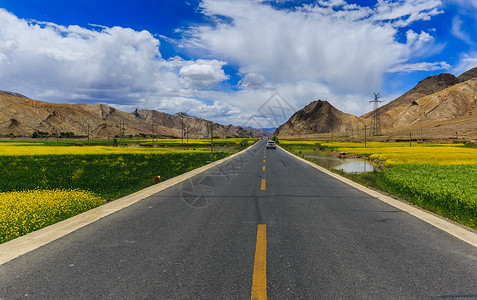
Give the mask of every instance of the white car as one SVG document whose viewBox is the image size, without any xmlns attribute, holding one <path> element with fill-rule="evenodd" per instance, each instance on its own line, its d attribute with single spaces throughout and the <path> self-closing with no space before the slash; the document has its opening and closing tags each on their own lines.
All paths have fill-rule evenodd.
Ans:
<svg viewBox="0 0 477 300">
<path fill-rule="evenodd" d="M 271 148 L 276 149 L 276 143 L 273 141 L 268 141 L 266 147 L 267 149 Z"/>
</svg>

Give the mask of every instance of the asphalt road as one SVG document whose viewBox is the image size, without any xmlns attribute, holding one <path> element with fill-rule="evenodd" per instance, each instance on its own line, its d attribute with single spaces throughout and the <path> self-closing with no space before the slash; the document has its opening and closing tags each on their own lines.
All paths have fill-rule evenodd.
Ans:
<svg viewBox="0 0 477 300">
<path fill-rule="evenodd" d="M 253 286 L 254 269 L 257 265 L 256 258 L 258 224 L 265 224 L 266 230 L 266 290 L 269 299 L 427 299 L 432 298 L 457 299 L 477 298 L 477 249 L 438 229 L 310 167 L 281 150 L 266 150 L 263 139 L 250 150 L 232 160 L 133 205 L 0 266 L 0 299 L 250 299 Z"/>
</svg>

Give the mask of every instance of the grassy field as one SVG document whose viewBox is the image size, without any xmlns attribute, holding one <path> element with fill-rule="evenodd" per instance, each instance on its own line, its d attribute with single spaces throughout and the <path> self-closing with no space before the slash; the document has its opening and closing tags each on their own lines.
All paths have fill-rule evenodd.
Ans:
<svg viewBox="0 0 477 300">
<path fill-rule="evenodd" d="M 76 146 L 80 145 L 87 146 L 113 146 L 114 139 L 100 139 L 87 141 L 87 139 L 69 139 L 65 138 L 56 140 L 56 138 L 48 138 L 29 139 L 23 140 L 19 139 L 9 140 L 0 140 L 0 145 L 4 144 L 11 145 L 16 144 L 20 146 L 24 146 L 28 145 L 35 146 Z M 140 146 L 171 147 L 189 148 L 210 146 L 210 139 L 178 139 L 150 138 L 146 139 L 142 138 L 134 138 L 122 139 L 116 138 L 117 145 Z M 225 139 L 214 139 L 213 142 L 215 147 L 225 146 L 236 147 L 245 144 L 243 143 L 251 144 L 255 143 L 258 139 L 230 138 Z"/>
<path fill-rule="evenodd" d="M 367 143 L 366 147 L 363 143 L 328 142 L 312 141 L 281 141 L 279 142 L 291 151 L 318 148 L 326 148 L 351 154 L 358 154 L 385 162 L 383 171 L 349 174 L 337 170 L 337 172 L 358 182 L 384 191 L 407 200 L 417 205 L 470 227 L 477 229 L 477 149 L 465 147 L 461 144 L 425 144 L 393 143 L 375 142 Z"/>
<path fill-rule="evenodd" d="M 206 164 L 210 159 L 210 148 L 201 148 L 186 150 L 170 147 L 153 148 L 92 146 L 56 146 L 56 143 L 33 142 L 0 142 L 0 219 L 0 243 L 4 242 L 62 220 L 100 205 L 105 202 L 119 198 L 154 184 L 153 177 L 159 175 L 163 181 Z M 249 140 L 228 140 L 231 146 L 224 150 L 214 152 L 214 160 L 221 159 L 241 149 L 240 143 L 249 145 Z"/>
</svg>

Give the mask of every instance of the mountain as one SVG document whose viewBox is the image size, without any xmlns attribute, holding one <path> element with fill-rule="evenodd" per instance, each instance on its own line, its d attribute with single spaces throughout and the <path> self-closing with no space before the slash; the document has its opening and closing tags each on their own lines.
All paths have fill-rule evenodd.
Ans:
<svg viewBox="0 0 477 300">
<path fill-rule="evenodd" d="M 403 105 L 410 105 L 416 100 L 420 98 L 443 90 L 454 85 L 459 83 L 459 80 L 454 75 L 446 73 L 437 75 L 428 77 L 421 81 L 413 88 L 401 96 L 390 102 L 378 108 L 378 113 L 381 117 L 381 123 L 383 127 L 386 127 L 386 124 L 391 123 L 388 120 L 389 115 L 385 113 L 398 106 Z M 370 119 L 373 117 L 373 111 L 362 116 L 363 118 Z"/>
<path fill-rule="evenodd" d="M 415 87 L 396 99 L 380 107 L 377 111 L 380 117 L 381 126 L 384 132 L 395 132 L 421 129 L 426 129 L 426 134 L 433 136 L 446 136 L 458 134 L 472 140 L 476 140 L 477 130 L 477 68 L 474 68 L 457 77 L 451 74 L 445 73 L 428 77 L 419 82 Z M 321 100 L 312 102 L 304 108 L 295 113 L 289 120 L 275 131 L 274 135 L 287 136 L 339 132 L 344 133 L 357 128 L 363 128 L 365 124 L 370 126 L 373 115 L 373 111 L 358 118 L 340 111 L 327 102 Z"/>
<path fill-rule="evenodd" d="M 475 94 L 475 80 L 477 80 L 477 67 L 457 77 L 451 74 L 446 73 L 428 77 L 420 82 L 412 89 L 403 95 L 381 107 L 377 111 L 380 117 L 381 125 L 383 129 L 391 129 L 407 127 L 417 124 L 431 123 L 456 120 L 473 114 L 476 99 Z M 370 120 L 373 116 L 373 112 L 361 116 Z"/>
<path fill-rule="evenodd" d="M 318 100 L 312 102 L 302 109 L 298 111 L 285 123 L 280 126 L 275 130 L 274 135 L 279 136 L 288 136 L 310 134 L 334 132 L 345 132 L 364 127 L 365 120 L 355 116 L 342 112 L 334 107 L 327 101 Z"/>
<path fill-rule="evenodd" d="M 24 98 L 29 99 L 29 98 L 19 93 L 18 93 L 7 91 L 0 90 L 0 93 L 8 94 L 16 97 Z"/>
<path fill-rule="evenodd" d="M 182 120 L 185 128 L 189 128 L 189 138 L 204 138 L 208 136 L 207 125 L 211 123 L 206 120 L 190 116 L 184 113 L 173 115 L 152 110 L 136 110 L 130 114 L 103 104 L 94 105 L 82 104 L 59 104 L 33 100 L 16 93 L 8 93 L 0 92 L 0 135 L 6 135 L 11 134 L 28 136 L 37 131 L 52 133 L 71 132 L 77 135 L 87 135 L 89 130 L 90 135 L 94 137 L 118 136 L 122 125 L 125 135 L 149 134 L 153 133 L 165 137 L 182 137 Z M 248 137 L 259 137 L 263 136 L 261 131 L 229 125 L 225 126 L 213 122 L 215 131 L 213 136 Z"/>
<path fill-rule="evenodd" d="M 457 78 L 459 82 L 464 82 L 470 79 L 475 78 L 477 77 L 477 67 L 476 67 L 462 74 Z"/>
<path fill-rule="evenodd" d="M 153 110 L 136 109 L 133 113 L 134 115 L 150 124 L 155 124 L 169 128 L 175 131 L 175 136 L 180 137 L 183 128 L 190 138 L 201 138 L 209 136 L 209 127 L 211 122 L 207 120 L 189 115 L 183 112 L 180 112 L 173 115 Z M 214 135 L 222 138 L 227 137 L 261 137 L 265 136 L 265 133 L 259 130 L 237 126 L 229 125 L 223 125 L 216 123 L 212 123 L 213 127 Z"/>
<path fill-rule="evenodd" d="M 403 128 L 411 126 L 430 127 L 438 125 L 441 126 L 445 124 L 438 124 L 443 123 L 451 124 L 462 123 L 461 128 L 468 127 L 473 118 L 477 122 L 477 78 L 472 78 L 436 93 L 419 98 L 409 104 L 402 104 L 391 109 L 385 112 L 381 117 L 382 126 L 386 125 L 389 128 Z"/>
</svg>

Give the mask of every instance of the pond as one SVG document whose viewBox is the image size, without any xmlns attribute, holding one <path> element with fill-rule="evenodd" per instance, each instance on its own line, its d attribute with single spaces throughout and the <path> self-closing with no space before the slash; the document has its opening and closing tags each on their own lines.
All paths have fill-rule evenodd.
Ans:
<svg viewBox="0 0 477 300">
<path fill-rule="evenodd" d="M 318 151 L 302 151 L 305 158 L 317 161 L 320 164 L 326 167 L 344 171 L 348 173 L 358 173 L 371 172 L 377 169 L 376 166 L 365 159 L 357 158 L 338 158 L 329 153 L 317 150 Z"/>
</svg>

